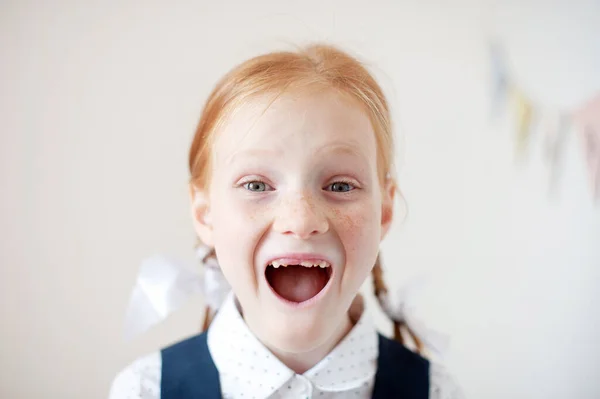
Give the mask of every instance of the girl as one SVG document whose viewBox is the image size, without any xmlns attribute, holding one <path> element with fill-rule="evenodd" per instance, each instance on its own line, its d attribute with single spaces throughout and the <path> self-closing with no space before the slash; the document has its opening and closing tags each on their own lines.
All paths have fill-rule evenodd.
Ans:
<svg viewBox="0 0 600 399">
<path fill-rule="evenodd" d="M 394 314 L 388 304 L 378 259 L 379 245 L 392 223 L 394 197 L 397 187 L 393 172 L 394 147 L 388 105 L 380 87 L 366 69 L 355 59 L 332 46 L 314 45 L 300 51 L 271 53 L 248 60 L 231 71 L 216 85 L 205 106 L 190 149 L 190 189 L 194 227 L 201 241 L 212 249 L 206 258 L 216 260 L 232 291 L 214 316 L 207 310 L 207 331 L 135 362 L 115 378 L 110 398 L 428 398 L 459 398 L 461 394 L 443 369 L 403 346 L 400 331 L 402 320 L 395 316 L 395 341 L 378 334 L 365 312 L 359 290 L 369 272 L 373 273 L 376 294 L 390 315 Z M 418 350 L 422 343 L 414 336 Z"/>
</svg>

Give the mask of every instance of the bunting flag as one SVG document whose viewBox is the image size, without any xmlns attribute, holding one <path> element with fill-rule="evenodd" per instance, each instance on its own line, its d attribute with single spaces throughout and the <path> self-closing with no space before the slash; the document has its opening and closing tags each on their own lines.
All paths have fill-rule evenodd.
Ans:
<svg viewBox="0 0 600 399">
<path fill-rule="evenodd" d="M 496 42 L 492 42 L 490 46 L 490 53 L 491 82 L 492 100 L 491 113 L 492 117 L 496 118 L 502 115 L 506 101 L 507 93 L 509 93 L 510 84 L 509 77 L 505 61 L 505 55 L 503 49 L 500 44 Z"/>
<path fill-rule="evenodd" d="M 588 170 L 593 197 L 596 203 L 600 202 L 600 93 L 597 96 L 574 112 L 573 117 L 575 122 L 579 129 Z"/>
<path fill-rule="evenodd" d="M 548 111 L 544 105 L 534 102 L 529 94 L 518 83 L 507 66 L 505 51 L 497 40 L 490 43 L 491 99 L 492 116 L 496 117 L 504 113 L 507 106 L 515 120 L 515 153 L 518 160 L 526 159 L 534 130 L 533 121 L 541 118 L 540 122 L 543 127 L 542 146 L 543 159 L 547 166 L 549 175 L 548 188 L 551 193 L 556 191 L 561 161 L 567 138 L 572 126 L 577 127 L 583 146 L 586 165 L 588 170 L 593 197 L 595 201 L 599 201 L 600 197 L 600 93 L 576 110 L 558 110 Z"/>
<path fill-rule="evenodd" d="M 511 94 L 515 108 L 516 126 L 516 154 L 519 159 L 524 159 L 532 131 L 531 126 L 533 111 L 533 107 L 528 97 L 518 87 L 512 87 Z"/>
<path fill-rule="evenodd" d="M 560 169 L 560 164 L 562 160 L 562 150 L 566 143 L 567 134 L 571 125 L 569 115 L 556 111 L 552 111 L 545 117 L 544 124 L 543 147 L 543 158 L 549 166 L 549 194 L 555 193 L 557 189 Z"/>
</svg>

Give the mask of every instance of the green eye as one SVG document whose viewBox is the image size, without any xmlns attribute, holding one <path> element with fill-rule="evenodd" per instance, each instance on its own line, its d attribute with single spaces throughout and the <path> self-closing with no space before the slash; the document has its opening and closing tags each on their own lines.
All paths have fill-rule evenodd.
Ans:
<svg viewBox="0 0 600 399">
<path fill-rule="evenodd" d="M 252 182 L 245 183 L 244 186 L 247 190 L 254 192 L 263 192 L 267 190 L 267 186 L 264 182 L 256 181 L 250 181 Z"/>
<path fill-rule="evenodd" d="M 331 191 L 336 192 L 348 192 L 352 190 L 354 188 L 351 184 L 343 182 L 336 182 L 330 185 L 330 187 Z"/>
</svg>

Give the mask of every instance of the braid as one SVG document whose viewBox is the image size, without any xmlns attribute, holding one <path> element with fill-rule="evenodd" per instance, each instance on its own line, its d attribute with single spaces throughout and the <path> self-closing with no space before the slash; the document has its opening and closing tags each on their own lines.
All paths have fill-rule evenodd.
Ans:
<svg viewBox="0 0 600 399">
<path fill-rule="evenodd" d="M 205 306 L 205 314 L 203 323 L 201 328 L 201 332 L 203 332 L 207 331 L 211 323 L 214 316 L 209 306 Z"/>
<path fill-rule="evenodd" d="M 423 343 L 409 327 L 404 320 L 394 320 L 388 315 L 393 323 L 394 339 L 404 345 L 406 344 L 401 330 L 405 330 L 411 338 L 415 345 L 417 353 L 422 354 L 424 350 Z M 382 294 L 387 294 L 388 290 L 383 278 L 383 269 L 381 265 L 380 255 L 378 254 L 372 271 L 374 294 L 381 306 L 382 304 Z"/>
</svg>

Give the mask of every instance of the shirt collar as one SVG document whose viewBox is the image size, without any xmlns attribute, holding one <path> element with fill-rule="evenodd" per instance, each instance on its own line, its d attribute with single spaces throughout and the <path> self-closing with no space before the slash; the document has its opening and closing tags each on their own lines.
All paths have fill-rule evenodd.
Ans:
<svg viewBox="0 0 600 399">
<path fill-rule="evenodd" d="M 250 393 L 258 397 L 268 397 L 280 388 L 295 375 L 294 371 L 288 368 L 261 343 L 248 328 L 237 307 L 235 297 L 230 293 L 215 317 L 208 331 L 208 347 L 219 373 L 224 396 L 235 395 L 236 391 Z M 339 392 L 356 388 L 372 380 L 375 374 L 378 354 L 377 334 L 371 319 L 362 309 L 362 297 L 358 295 L 351 309 L 351 318 L 357 321 L 351 330 L 343 339 L 328 355 L 312 368 L 302 375 L 308 379 L 321 391 Z M 352 309 L 359 309 L 352 318 Z"/>
<path fill-rule="evenodd" d="M 373 379 L 376 373 L 378 352 L 378 336 L 372 321 L 367 312 L 363 311 L 363 297 L 358 295 L 351 306 L 350 315 L 355 324 L 351 330 L 329 354 L 320 362 L 303 375 L 321 390 L 339 392 L 357 388 Z"/>
<path fill-rule="evenodd" d="M 254 335 L 248 328 L 236 306 L 234 295 L 230 294 L 220 308 L 208 330 L 208 347 L 219 373 L 223 397 L 240 397 L 239 393 L 253 393 L 249 396 L 266 397 L 271 395 L 293 376 L 294 372 L 286 366 L 267 349 Z"/>
</svg>

